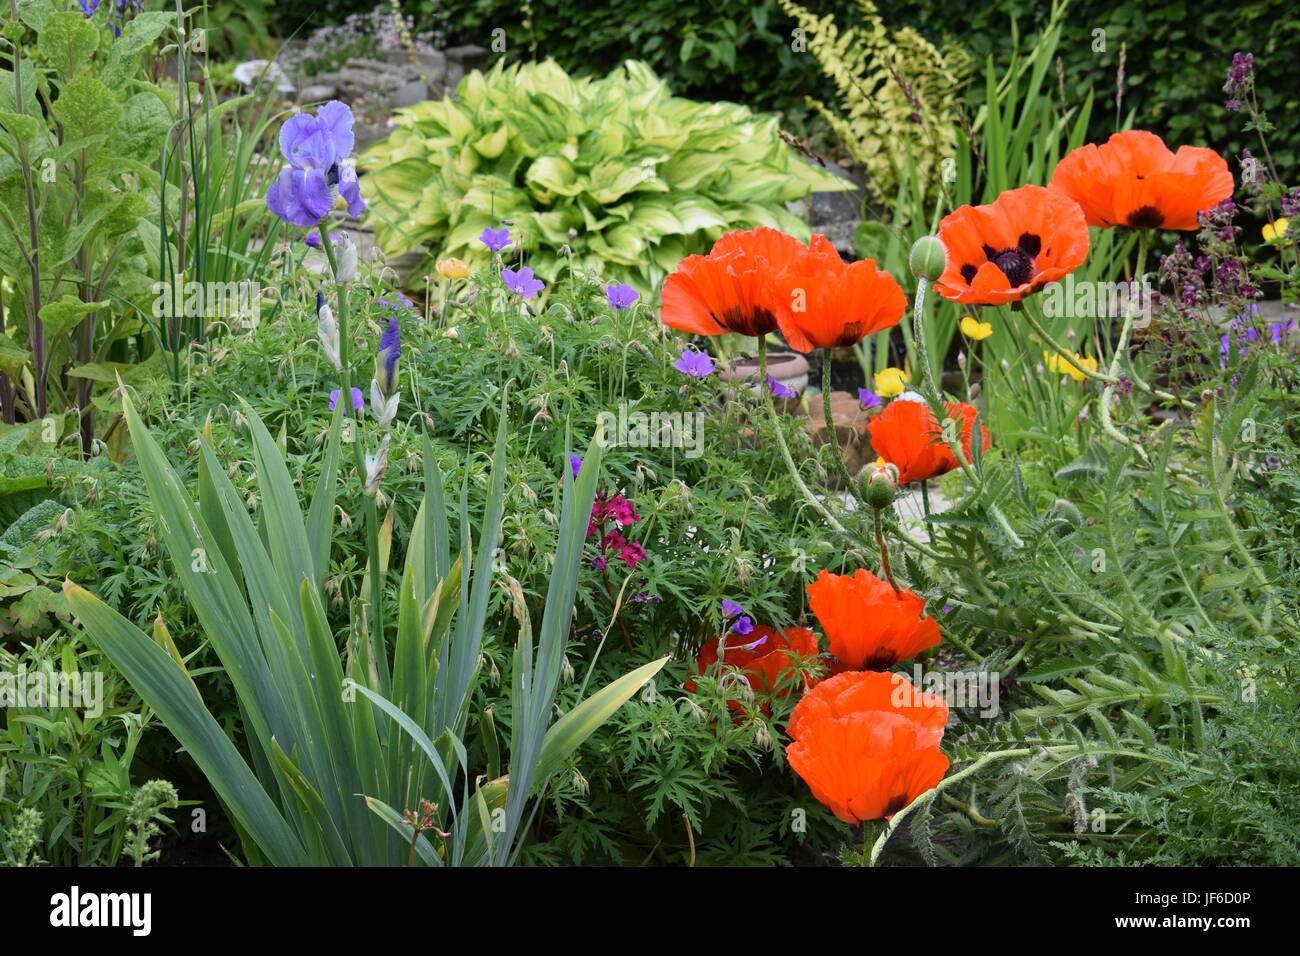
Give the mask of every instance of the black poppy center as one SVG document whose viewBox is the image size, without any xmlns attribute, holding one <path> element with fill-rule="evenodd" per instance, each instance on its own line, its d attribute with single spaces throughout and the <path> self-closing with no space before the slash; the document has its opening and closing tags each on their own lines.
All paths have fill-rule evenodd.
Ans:
<svg viewBox="0 0 1300 956">
<path fill-rule="evenodd" d="M 1022 233 L 1018 239 L 1016 246 L 998 250 L 986 244 L 982 248 L 987 260 L 992 262 L 1003 272 L 1012 288 L 1021 286 L 1029 282 L 1035 274 L 1035 258 L 1043 248 L 1040 236 L 1029 233 Z M 960 273 L 968 284 L 972 283 L 978 271 L 979 266 L 969 264 L 961 266 Z"/>
<path fill-rule="evenodd" d="M 891 797 L 884 806 L 882 815 L 886 817 L 892 816 L 902 810 L 908 804 L 907 794 L 903 793 Z"/>
<path fill-rule="evenodd" d="M 766 335 L 777 328 L 776 317 L 767 309 L 755 306 L 749 307 L 732 306 L 726 309 L 720 318 L 714 313 L 713 318 L 722 326 L 731 331 L 750 336 Z"/>
<path fill-rule="evenodd" d="M 1129 226 L 1142 229 L 1151 228 L 1158 228 L 1164 221 L 1164 215 L 1153 206 L 1147 205 L 1132 211 L 1126 219 Z"/>
</svg>

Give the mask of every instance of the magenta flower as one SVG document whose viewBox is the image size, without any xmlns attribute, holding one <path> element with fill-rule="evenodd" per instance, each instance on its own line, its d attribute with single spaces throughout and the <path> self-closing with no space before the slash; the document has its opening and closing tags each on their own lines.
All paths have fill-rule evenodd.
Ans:
<svg viewBox="0 0 1300 956">
<path fill-rule="evenodd" d="M 493 229 L 486 226 L 479 239 L 490 251 L 498 252 L 511 245 L 508 228 Z"/>
<path fill-rule="evenodd" d="M 629 568 L 634 568 L 636 564 L 645 559 L 646 554 L 642 546 L 639 542 L 631 542 L 622 548 L 619 555 L 620 558 L 625 561 Z"/>
<path fill-rule="evenodd" d="M 544 288 L 544 283 L 534 277 L 533 270 L 528 267 L 523 267 L 517 271 L 509 269 L 502 269 L 502 278 L 508 288 L 525 299 L 530 299 Z"/>
</svg>

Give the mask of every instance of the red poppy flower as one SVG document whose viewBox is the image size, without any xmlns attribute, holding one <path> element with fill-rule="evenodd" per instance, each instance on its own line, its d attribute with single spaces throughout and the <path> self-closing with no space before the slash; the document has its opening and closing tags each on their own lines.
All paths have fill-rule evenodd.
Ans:
<svg viewBox="0 0 1300 956">
<path fill-rule="evenodd" d="M 875 453 L 899 469 L 898 484 L 931 479 L 958 468 L 960 463 L 946 442 L 930 408 L 922 403 L 905 399 L 898 399 L 889 403 L 884 412 L 874 417 L 868 425 L 871 446 Z M 949 418 L 962 421 L 961 442 L 967 461 L 971 461 L 974 420 L 978 411 L 967 403 L 945 403 Z M 987 428 L 981 425 L 982 449 L 987 451 L 991 443 Z"/>
<path fill-rule="evenodd" d="M 800 627 L 791 627 L 782 632 L 767 626 L 756 625 L 747 635 L 728 634 L 723 656 L 723 663 L 740 671 L 755 691 L 774 693 L 785 697 L 789 689 L 780 687 L 782 676 L 793 669 L 792 654 L 802 657 L 816 656 L 819 651 L 817 639 L 811 630 Z M 715 638 L 702 646 L 697 659 L 697 675 L 705 675 L 718 661 L 719 640 Z M 692 680 L 683 685 L 688 692 L 694 692 L 696 683 Z M 804 687 L 812 687 L 816 681 L 807 679 Z M 732 709 L 740 709 L 740 702 L 731 702 Z"/>
<path fill-rule="evenodd" d="M 895 326 L 906 311 L 906 298 L 895 280 L 888 272 L 876 268 L 874 259 L 845 263 L 832 248 L 828 256 L 814 250 L 794 261 L 779 281 L 791 305 L 789 318 L 780 326 L 790 347 L 805 353 L 815 348 L 826 349 L 853 345 L 867 335 Z"/>
<path fill-rule="evenodd" d="M 960 207 L 941 220 L 939 236 L 948 254 L 948 265 L 934 287 L 942 296 L 959 303 L 996 305 L 1020 300 L 1048 283 L 1060 280 L 1084 262 L 1089 246 L 1087 224 L 1080 206 L 1064 194 L 1033 185 L 1002 192 L 991 205 Z"/>
<path fill-rule="evenodd" d="M 923 793 L 937 785 L 950 765 L 933 741 L 933 732 L 899 713 L 874 710 L 811 722 L 785 750 L 791 767 L 807 783 L 813 795 L 843 821 L 852 825 L 867 820 L 888 819 Z"/>
<path fill-rule="evenodd" d="M 940 643 L 939 627 L 933 618 L 923 617 L 924 602 L 910 590 L 896 592 L 891 584 L 860 568 L 851 576 L 834 574 L 822 569 L 817 579 L 807 587 L 811 607 L 827 637 L 830 651 L 837 660 L 834 671 L 884 670 Z"/>
<path fill-rule="evenodd" d="M 1157 135 L 1140 129 L 1113 134 L 1104 145 L 1088 144 L 1072 151 L 1057 164 L 1049 188 L 1052 192 L 1070 198 L 1082 208 L 1088 225 L 1107 228 L 1119 225 L 1189 231 L 1198 228 L 1197 213 L 1211 209 L 1234 192 L 1233 178 L 1224 159 L 1212 149 L 1184 146 L 1172 153 Z"/>
<path fill-rule="evenodd" d="M 843 673 L 826 679 L 807 692 L 796 706 L 788 722 L 787 733 L 795 740 L 814 723 L 824 719 L 838 719 L 854 713 L 869 711 L 883 711 L 899 713 L 931 733 L 933 745 L 937 746 L 941 739 L 947 722 L 949 709 L 947 702 L 940 696 L 920 692 L 905 676 L 888 672 L 856 671 Z"/>
<path fill-rule="evenodd" d="M 789 299 L 779 288 L 775 280 L 800 253 L 809 251 L 798 240 L 775 229 L 761 228 L 730 233 L 718 239 L 708 256 L 688 256 L 665 281 L 662 292 L 661 321 L 670 327 L 701 335 L 716 335 L 732 332 L 753 336 L 767 335 L 789 319 Z"/>
</svg>

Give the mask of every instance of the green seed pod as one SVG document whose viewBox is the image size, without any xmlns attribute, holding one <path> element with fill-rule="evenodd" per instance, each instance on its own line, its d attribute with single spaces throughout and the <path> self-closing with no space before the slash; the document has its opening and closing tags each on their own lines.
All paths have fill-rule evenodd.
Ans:
<svg viewBox="0 0 1300 956">
<path fill-rule="evenodd" d="M 932 236 L 926 236 L 919 239 L 913 244 L 909 256 L 909 267 L 914 276 L 934 281 L 941 277 L 947 266 L 947 255 L 946 250 L 939 238 Z"/>
</svg>

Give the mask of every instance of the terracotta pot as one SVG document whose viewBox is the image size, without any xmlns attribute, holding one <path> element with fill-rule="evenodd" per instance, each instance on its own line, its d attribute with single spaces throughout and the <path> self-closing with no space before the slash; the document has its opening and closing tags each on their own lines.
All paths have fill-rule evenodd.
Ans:
<svg viewBox="0 0 1300 956">
<path fill-rule="evenodd" d="M 768 373 L 787 388 L 799 394 L 807 387 L 809 375 L 809 365 L 805 357 L 796 352 L 778 352 L 768 354 Z M 759 360 L 755 357 L 743 357 L 732 360 L 723 367 L 721 374 L 723 380 L 738 382 L 757 376 L 759 369 Z"/>
</svg>

